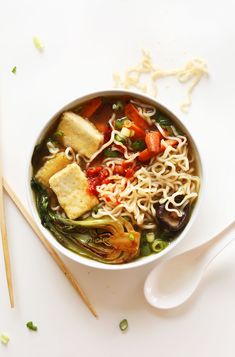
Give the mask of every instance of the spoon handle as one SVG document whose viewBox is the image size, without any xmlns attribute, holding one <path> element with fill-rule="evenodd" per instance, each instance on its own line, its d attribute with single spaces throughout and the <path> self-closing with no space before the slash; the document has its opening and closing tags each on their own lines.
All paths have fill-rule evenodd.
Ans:
<svg viewBox="0 0 235 357">
<path fill-rule="evenodd" d="M 208 264 L 229 244 L 235 239 L 235 221 L 234 221 L 227 226 L 218 234 L 207 242 L 203 244 L 205 249 L 204 258 L 207 260 Z"/>
</svg>

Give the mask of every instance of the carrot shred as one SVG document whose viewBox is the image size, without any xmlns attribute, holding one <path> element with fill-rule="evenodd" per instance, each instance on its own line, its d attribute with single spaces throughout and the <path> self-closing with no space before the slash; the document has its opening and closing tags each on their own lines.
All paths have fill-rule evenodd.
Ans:
<svg viewBox="0 0 235 357">
<path fill-rule="evenodd" d="M 100 106 L 102 103 L 101 99 L 99 98 L 93 98 L 85 105 L 81 112 L 81 116 L 85 117 L 86 118 L 90 118 L 96 111 Z"/>
<path fill-rule="evenodd" d="M 136 139 L 143 139 L 145 136 L 145 130 L 144 130 L 137 125 L 133 123 L 132 123 L 130 127 L 130 129 L 134 131 L 134 133 L 133 138 Z"/>
<path fill-rule="evenodd" d="M 140 127 L 145 130 L 149 128 L 149 126 L 148 124 L 139 113 L 137 109 L 133 104 L 129 103 L 125 106 L 124 111 L 126 116 L 130 119 L 139 127 Z"/>
<path fill-rule="evenodd" d="M 152 153 L 147 149 L 146 149 L 141 152 L 140 153 L 138 157 L 139 161 L 143 162 L 148 161 L 151 159 L 152 155 Z"/>
<path fill-rule="evenodd" d="M 156 154 L 160 152 L 161 142 L 161 136 L 160 132 L 156 131 L 151 131 L 146 134 L 145 140 L 147 147 L 147 148 L 151 153 Z"/>
</svg>

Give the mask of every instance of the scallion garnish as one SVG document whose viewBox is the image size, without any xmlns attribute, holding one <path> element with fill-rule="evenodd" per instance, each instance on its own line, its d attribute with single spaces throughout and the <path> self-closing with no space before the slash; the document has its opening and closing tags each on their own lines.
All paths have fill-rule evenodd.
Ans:
<svg viewBox="0 0 235 357">
<path fill-rule="evenodd" d="M 134 151 L 143 151 L 146 147 L 146 145 L 144 141 L 140 140 L 137 140 L 132 143 L 132 147 Z"/>
<path fill-rule="evenodd" d="M 119 327 L 121 331 L 123 331 L 127 330 L 128 326 L 128 322 L 127 319 L 123 319 L 119 324 Z"/>
<path fill-rule="evenodd" d="M 8 335 L 2 333 L 0 336 L 0 341 L 5 345 L 7 345 L 10 339 Z"/>
<path fill-rule="evenodd" d="M 119 157 L 120 155 L 118 151 L 112 150 L 110 149 L 112 148 L 108 148 L 104 150 L 104 156 L 107 157 Z"/>
<path fill-rule="evenodd" d="M 119 130 L 121 130 L 126 120 L 126 118 L 122 118 L 124 119 L 117 119 L 115 122 L 115 128 Z"/>
<path fill-rule="evenodd" d="M 122 143 L 125 143 L 125 138 L 117 134 L 115 134 L 115 140 Z"/>
<path fill-rule="evenodd" d="M 129 238 L 132 242 L 135 238 L 135 237 L 134 233 L 130 233 L 129 236 Z"/>
<path fill-rule="evenodd" d="M 117 103 L 113 104 L 112 109 L 116 111 L 121 110 L 123 109 L 123 105 L 121 101 L 117 101 Z"/>
<path fill-rule="evenodd" d="M 35 45 L 36 49 L 41 50 L 43 49 L 43 47 L 42 43 L 38 37 L 34 36 L 33 39 L 34 47 Z"/>
<path fill-rule="evenodd" d="M 146 239 L 148 243 L 152 243 L 153 242 L 155 238 L 155 234 L 152 232 L 148 232 L 146 235 Z"/>
<path fill-rule="evenodd" d="M 165 249 L 169 244 L 169 243 L 159 239 L 155 239 L 157 240 L 154 240 L 151 247 L 154 252 L 157 253 L 158 253 Z"/>
<path fill-rule="evenodd" d="M 143 242 L 140 247 L 140 252 L 141 256 L 147 256 L 151 254 L 152 252 L 150 247 L 148 243 L 147 242 Z"/>
<path fill-rule="evenodd" d="M 29 327 L 27 328 L 33 331 L 37 331 L 37 329 L 38 329 L 36 325 L 34 325 L 32 321 L 28 321 L 30 322 L 27 322 L 26 326 Z"/>
<path fill-rule="evenodd" d="M 53 138 L 56 138 L 64 136 L 64 132 L 60 130 L 58 130 L 53 134 Z"/>
<path fill-rule="evenodd" d="M 16 74 L 17 68 L 15 65 L 14 67 L 13 67 L 11 72 L 14 74 Z"/>
</svg>

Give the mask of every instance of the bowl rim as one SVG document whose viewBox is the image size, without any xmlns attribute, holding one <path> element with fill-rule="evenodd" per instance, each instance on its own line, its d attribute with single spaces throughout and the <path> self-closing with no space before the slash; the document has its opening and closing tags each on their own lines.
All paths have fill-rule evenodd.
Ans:
<svg viewBox="0 0 235 357">
<path fill-rule="evenodd" d="M 78 97 L 62 107 L 46 121 L 36 138 L 33 142 L 33 146 L 29 153 L 27 175 L 26 185 L 27 199 L 30 210 L 38 228 L 49 243 L 54 248 L 65 256 L 76 262 L 88 267 L 96 268 L 104 270 L 123 270 L 137 268 L 151 263 L 156 262 L 164 256 L 168 255 L 185 237 L 192 226 L 195 220 L 199 210 L 204 191 L 204 171 L 200 152 L 191 133 L 180 119 L 166 107 L 150 95 L 124 89 L 105 89 L 102 90 L 91 92 Z M 170 243 L 168 247 L 158 254 L 152 254 L 148 256 L 139 258 L 128 263 L 118 264 L 107 264 L 84 257 L 73 252 L 62 246 L 46 228 L 42 226 L 35 204 L 33 194 L 30 183 L 32 176 L 32 170 L 31 159 L 34 148 L 43 136 L 46 130 L 61 113 L 92 98 L 102 96 L 114 96 L 117 95 L 129 95 L 144 101 L 150 102 L 158 108 L 169 115 L 177 125 L 181 127 L 186 134 L 195 155 L 197 164 L 198 174 L 200 178 L 200 188 L 198 197 L 191 215 L 186 227 L 173 242 Z"/>
</svg>

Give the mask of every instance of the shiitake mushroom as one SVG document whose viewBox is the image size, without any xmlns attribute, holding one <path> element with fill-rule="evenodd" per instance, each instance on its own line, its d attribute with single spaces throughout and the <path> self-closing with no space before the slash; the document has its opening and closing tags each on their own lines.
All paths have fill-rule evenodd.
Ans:
<svg viewBox="0 0 235 357">
<path fill-rule="evenodd" d="M 166 228 L 170 231 L 174 232 L 178 231 L 184 227 L 187 223 L 189 219 L 190 208 L 189 204 L 185 206 L 183 213 L 184 214 L 180 217 L 174 212 L 167 211 L 164 204 L 159 205 L 159 204 L 155 206 L 156 211 L 156 215 L 158 219 L 159 222 Z"/>
</svg>

